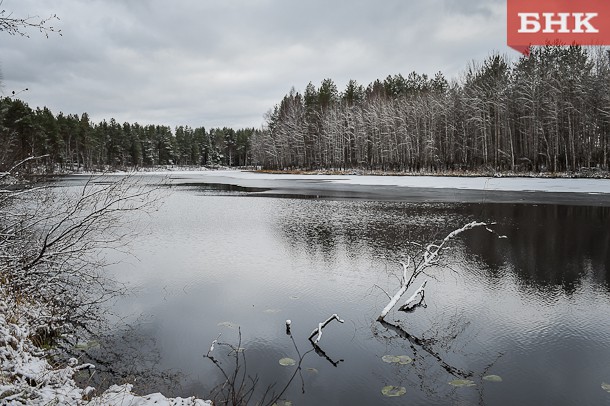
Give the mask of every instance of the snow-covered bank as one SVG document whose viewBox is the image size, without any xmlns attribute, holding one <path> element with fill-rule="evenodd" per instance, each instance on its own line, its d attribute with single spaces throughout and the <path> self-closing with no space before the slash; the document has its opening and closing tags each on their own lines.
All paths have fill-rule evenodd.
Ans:
<svg viewBox="0 0 610 406">
<path fill-rule="evenodd" d="M 193 398 L 167 398 L 159 393 L 142 396 L 131 393 L 132 386 L 128 384 L 113 386 L 98 396 L 94 396 L 95 390 L 90 387 L 82 389 L 77 386 L 72 376 L 79 370 L 95 367 L 89 364 L 80 365 L 75 358 L 68 359 L 62 365 L 52 366 L 47 359 L 44 351 L 32 343 L 30 336 L 34 330 L 29 321 L 37 319 L 36 315 L 44 316 L 45 311 L 44 306 L 23 302 L 7 294 L 0 285 L 0 404 L 5 405 L 94 405 L 98 406 L 117 405 L 128 406 L 169 405 L 192 406 L 211 405 L 211 402 Z"/>
<path fill-rule="evenodd" d="M 211 170 L 209 171 L 165 171 L 151 172 L 150 174 L 204 178 L 209 177 L 220 177 L 248 181 L 277 180 L 296 180 L 315 181 L 349 185 L 374 186 L 391 186 L 407 188 L 421 188 L 516 192 L 527 191 L 540 192 L 602 194 L 610 194 L 610 179 L 561 178 L 483 177 L 455 177 L 433 176 L 384 176 L 362 175 L 313 175 L 260 173 L 236 170 Z M 147 174 L 147 172 L 140 172 L 137 174 Z"/>
<path fill-rule="evenodd" d="M 400 187 L 461 189 L 472 190 L 505 191 L 564 192 L 569 193 L 610 193 L 610 179 L 585 179 L 555 178 L 507 178 L 485 177 L 434 177 L 430 176 L 414 177 L 410 176 L 402 177 L 366 176 L 361 177 L 349 175 L 346 179 L 333 180 L 332 182 L 361 185 L 395 186 Z"/>
</svg>

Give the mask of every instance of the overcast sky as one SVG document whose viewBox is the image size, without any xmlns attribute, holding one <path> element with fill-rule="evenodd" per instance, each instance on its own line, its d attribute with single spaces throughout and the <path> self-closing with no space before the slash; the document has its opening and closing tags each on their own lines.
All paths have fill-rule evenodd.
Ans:
<svg viewBox="0 0 610 406">
<path fill-rule="evenodd" d="M 324 78 L 332 78 L 341 92 L 350 78 L 364 85 L 400 72 L 404 77 L 411 71 L 430 74 L 442 71 L 448 79 L 457 78 L 470 61 L 480 61 L 494 51 L 510 55 L 516 53 L 506 46 L 506 0 L 176 0 L 169 1 L 151 0 L 4 0 L 0 8 L 12 11 L 14 17 L 57 15 L 61 20 L 52 22 L 64 35 L 49 34 L 49 38 L 33 30 L 27 38 L 0 33 L 0 69 L 3 83 L 0 92 L 5 95 L 27 88 L 19 97 L 32 107 L 47 106 L 55 113 L 88 113 L 94 122 L 112 118 L 133 123 L 217 127 L 261 127 L 263 115 L 293 87 L 301 93 L 310 81 L 317 87 Z"/>
</svg>

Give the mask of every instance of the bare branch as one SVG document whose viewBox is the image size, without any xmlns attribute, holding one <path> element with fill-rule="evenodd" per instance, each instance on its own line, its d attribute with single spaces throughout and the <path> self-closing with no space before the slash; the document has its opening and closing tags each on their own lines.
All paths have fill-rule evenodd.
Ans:
<svg viewBox="0 0 610 406">
<path fill-rule="evenodd" d="M 317 328 L 313 330 L 309 337 L 310 342 L 312 338 L 317 334 L 317 336 L 315 340 L 313 340 L 313 343 L 316 344 L 320 341 L 322 334 L 322 329 L 328 325 L 331 321 L 336 320 L 340 323 L 344 323 L 344 320 L 340 319 L 337 314 L 333 314 L 333 315 L 323 322 L 319 324 Z"/>
<path fill-rule="evenodd" d="M 441 254 L 446 247 L 447 243 L 462 233 L 477 227 L 484 227 L 489 230 L 489 226 L 494 223 L 475 222 L 473 221 L 460 228 L 455 230 L 450 233 L 439 243 L 431 243 L 426 246 L 419 262 L 408 280 L 406 276 L 408 265 L 401 262 L 403 269 L 403 282 L 400 288 L 381 312 L 377 320 L 382 321 L 405 293 L 416 279 L 422 274 L 426 275 L 426 269 L 437 264 Z M 412 295 L 413 300 L 420 292 L 423 296 L 423 288 L 427 281 Z M 406 303 L 402 308 L 409 308 Z M 410 298 L 407 302 L 411 300 Z"/>
<path fill-rule="evenodd" d="M 32 29 L 37 30 L 48 38 L 50 33 L 56 33 L 62 35 L 61 29 L 56 28 L 50 24 L 54 21 L 60 21 L 59 17 L 55 14 L 50 15 L 49 17 L 43 18 L 38 16 L 16 17 L 11 13 L 1 8 L 0 13 L 0 30 L 14 36 L 16 35 L 29 38 L 28 30 Z M 3 1 L 0 1 L 0 7 L 2 7 Z"/>
<path fill-rule="evenodd" d="M 26 158 L 15 164 L 7 171 L 3 173 L 0 173 L 0 180 L 4 179 L 4 178 L 9 176 L 19 167 L 25 163 L 29 161 L 36 160 L 44 158 L 49 157 L 49 154 L 44 154 L 46 155 L 34 156 Z"/>
</svg>

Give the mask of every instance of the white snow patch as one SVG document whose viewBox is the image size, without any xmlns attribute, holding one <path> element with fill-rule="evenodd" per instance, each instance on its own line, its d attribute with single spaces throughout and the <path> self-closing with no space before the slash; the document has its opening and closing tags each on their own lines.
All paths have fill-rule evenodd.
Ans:
<svg viewBox="0 0 610 406">
<path fill-rule="evenodd" d="M 185 175 L 201 177 L 220 177 L 247 180 L 308 180 L 323 181 L 340 184 L 375 186 L 391 186 L 400 187 L 454 189 L 493 191 L 510 191 L 519 192 L 523 191 L 542 192 L 575 193 L 604 194 L 610 194 L 610 179 L 535 178 L 523 177 L 460 177 L 438 176 L 385 176 L 363 175 L 308 175 L 286 174 L 272 174 L 233 170 L 197 171 L 181 171 L 167 172 L 168 175 Z M 149 174 L 163 174 L 159 172 L 152 172 Z"/>
<path fill-rule="evenodd" d="M 112 405 L 147 406 L 151 405 L 170 406 L 194 406 L 213 405 L 210 401 L 199 400 L 193 397 L 185 398 L 167 398 L 159 393 L 155 393 L 143 396 L 134 395 L 131 391 L 132 389 L 132 384 L 126 384 L 122 385 L 113 385 L 99 397 L 93 398 L 89 405 L 101 406 Z"/>
<path fill-rule="evenodd" d="M 98 396 L 94 396 L 95 389 L 91 387 L 82 389 L 77 386 L 73 378 L 75 372 L 82 369 L 95 367 L 91 364 L 78 364 L 78 360 L 71 358 L 67 360 L 64 367 L 54 367 L 49 364 L 43 351 L 32 343 L 29 337 L 32 329 L 27 320 L 35 320 L 37 317 L 23 317 L 26 311 L 29 316 L 46 313 L 43 305 L 18 303 L 0 287 L 0 404 L 5 405 L 96 405 L 149 406 L 156 405 L 193 406 L 212 405 L 210 401 L 193 398 L 168 398 L 159 393 L 141 396 L 132 393 L 132 385 L 114 385 Z"/>
<path fill-rule="evenodd" d="M 379 185 L 405 187 L 428 188 L 441 188 L 475 190 L 502 191 L 564 192 L 581 193 L 602 193 L 610 194 L 610 179 L 576 179 L 554 178 L 506 178 L 484 177 L 446 177 L 424 176 L 359 176 L 347 175 L 345 180 L 332 180 L 337 183 L 365 185 Z"/>
</svg>

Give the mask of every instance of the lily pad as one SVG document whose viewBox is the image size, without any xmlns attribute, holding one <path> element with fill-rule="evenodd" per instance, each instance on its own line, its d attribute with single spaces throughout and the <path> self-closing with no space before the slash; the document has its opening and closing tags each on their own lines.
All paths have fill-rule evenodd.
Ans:
<svg viewBox="0 0 610 406">
<path fill-rule="evenodd" d="M 601 387 L 603 390 L 610 393 L 610 384 L 602 382 Z"/>
<path fill-rule="evenodd" d="M 384 355 L 383 357 L 382 355 L 382 360 L 387 363 L 396 363 L 400 361 L 398 357 L 393 355 Z"/>
<path fill-rule="evenodd" d="M 279 364 L 283 366 L 292 366 L 296 365 L 296 361 L 294 359 L 287 357 L 286 357 L 279 360 Z"/>
<path fill-rule="evenodd" d="M 404 355 L 400 355 L 398 356 L 399 360 L 398 364 L 404 365 L 411 364 L 413 361 L 413 359 L 408 356 Z"/>
<path fill-rule="evenodd" d="M 383 357 L 382 355 L 382 360 L 387 363 L 397 363 L 402 365 L 406 365 L 412 363 L 413 359 L 408 356 L 404 355 L 394 356 L 396 355 L 384 355 Z"/>
<path fill-rule="evenodd" d="M 402 396 L 407 393 L 406 392 L 406 388 L 401 386 L 393 386 L 389 385 L 391 386 L 386 386 L 381 389 L 381 393 L 385 396 L 390 397 L 397 397 Z"/>
<path fill-rule="evenodd" d="M 240 326 L 232 322 L 226 321 L 216 324 L 218 325 L 216 326 L 229 328 L 234 329 L 235 329 L 239 327 Z"/>
<path fill-rule="evenodd" d="M 492 382 L 501 382 L 503 381 L 501 377 L 497 375 L 488 375 L 481 378 L 484 380 Z"/>
<path fill-rule="evenodd" d="M 469 387 L 477 385 L 472 381 L 467 379 L 455 379 L 457 380 L 450 381 L 449 384 L 455 387 Z"/>
<path fill-rule="evenodd" d="M 95 340 L 90 340 L 92 341 L 84 342 L 80 342 L 75 345 L 76 350 L 77 349 L 81 349 L 85 350 L 95 348 L 100 346 L 100 344 L 99 342 Z"/>
</svg>

